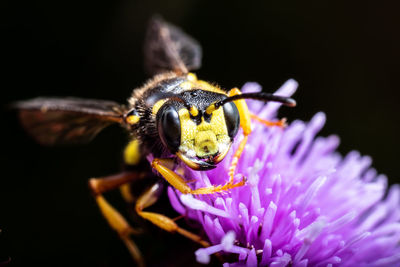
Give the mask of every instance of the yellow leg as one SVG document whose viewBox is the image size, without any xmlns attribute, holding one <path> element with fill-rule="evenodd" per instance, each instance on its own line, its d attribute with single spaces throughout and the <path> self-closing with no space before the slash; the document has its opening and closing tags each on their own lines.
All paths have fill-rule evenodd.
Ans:
<svg viewBox="0 0 400 267">
<path fill-rule="evenodd" d="M 135 202 L 135 198 L 131 191 L 131 184 L 129 183 L 128 183 L 121 185 L 120 188 L 119 187 L 121 195 L 125 201 L 129 204 L 131 204 Z"/>
<path fill-rule="evenodd" d="M 146 208 L 152 205 L 157 201 L 161 191 L 163 187 L 158 183 L 157 183 L 139 197 L 136 203 L 136 212 L 143 218 L 151 222 L 162 229 L 171 232 L 176 232 L 196 242 L 205 247 L 209 247 L 209 243 L 205 241 L 199 236 L 179 227 L 175 222 L 175 220 L 168 217 L 164 215 L 152 212 L 142 211 Z"/>
<path fill-rule="evenodd" d="M 269 127 L 276 126 L 283 128 L 286 127 L 286 119 L 284 118 L 280 120 L 276 121 L 271 121 L 265 120 L 250 112 L 250 118 L 261 123 Z"/>
<path fill-rule="evenodd" d="M 136 234 L 139 232 L 132 228 L 122 215 L 111 205 L 107 201 L 102 195 L 103 192 L 117 188 L 134 180 L 140 178 L 144 177 L 144 174 L 131 172 L 127 172 L 112 176 L 97 179 L 93 178 L 89 180 L 89 186 L 95 196 L 95 199 L 99 207 L 101 212 L 109 224 L 112 229 L 116 231 L 121 239 L 125 244 L 131 255 L 138 265 L 139 266 L 144 266 L 144 261 L 139 250 L 134 242 L 130 238 L 130 234 Z"/>
<path fill-rule="evenodd" d="M 175 188 L 184 194 L 209 194 L 226 191 L 237 187 L 245 185 L 245 179 L 239 182 L 234 184 L 234 183 L 217 186 L 212 186 L 208 187 L 200 188 L 193 190 L 188 186 L 186 181 L 169 167 L 167 166 L 171 166 L 171 159 L 163 159 L 155 158 L 152 163 L 152 167 L 158 171 L 163 177 L 165 179 Z"/>
<path fill-rule="evenodd" d="M 112 190 L 124 185 L 135 180 L 142 179 L 146 177 L 146 173 L 128 172 L 123 172 L 121 173 L 101 178 L 91 178 L 89 181 L 89 186 L 92 191 L 95 195 L 101 194 L 110 190 Z"/>
<path fill-rule="evenodd" d="M 235 153 L 232 159 L 228 174 L 229 174 L 229 184 L 233 184 L 234 176 L 235 172 L 238 162 L 246 144 L 248 139 L 248 135 L 244 135 L 244 136 L 239 145 L 239 146 L 235 152 Z"/>
<path fill-rule="evenodd" d="M 239 160 L 246 144 L 248 139 L 248 136 L 251 132 L 251 117 L 246 103 L 244 99 L 241 99 L 234 101 L 235 104 L 238 109 L 240 117 L 240 126 L 242 127 L 244 136 L 237 149 L 233 157 L 229 170 L 229 178 L 230 176 L 229 184 L 233 184 L 235 171 Z M 241 94 L 240 90 L 237 88 L 233 88 L 228 92 L 228 96 L 232 96 Z"/>
</svg>

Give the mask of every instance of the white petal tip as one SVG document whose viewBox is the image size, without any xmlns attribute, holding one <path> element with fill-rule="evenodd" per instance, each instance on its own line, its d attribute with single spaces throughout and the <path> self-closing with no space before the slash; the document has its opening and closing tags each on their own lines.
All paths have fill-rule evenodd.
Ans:
<svg viewBox="0 0 400 267">
<path fill-rule="evenodd" d="M 236 237 L 235 234 L 235 232 L 231 231 L 230 231 L 222 238 L 221 243 L 221 245 L 223 249 L 223 250 L 228 251 L 232 248 Z"/>
<path fill-rule="evenodd" d="M 203 209 L 205 205 L 203 201 L 196 199 L 191 195 L 189 194 L 182 194 L 180 197 L 181 202 L 184 204 L 184 205 L 196 210 Z"/>
<path fill-rule="evenodd" d="M 202 248 L 203 249 L 198 249 L 195 253 L 197 262 L 204 264 L 208 264 L 210 261 L 210 256 L 206 251 L 206 250 Z"/>
</svg>

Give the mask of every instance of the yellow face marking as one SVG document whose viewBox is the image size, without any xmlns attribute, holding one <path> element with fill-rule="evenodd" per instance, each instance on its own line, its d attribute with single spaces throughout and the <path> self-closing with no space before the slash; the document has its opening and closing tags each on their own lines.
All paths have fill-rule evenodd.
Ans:
<svg viewBox="0 0 400 267">
<path fill-rule="evenodd" d="M 197 129 L 196 128 L 196 123 L 192 120 L 191 120 L 189 112 L 186 108 L 182 108 L 184 109 L 180 109 L 178 113 L 179 115 L 181 127 L 181 144 L 189 141 L 194 140 Z"/>
<path fill-rule="evenodd" d="M 197 156 L 200 157 L 204 157 L 208 155 L 213 155 L 217 153 L 218 151 L 218 143 L 216 135 L 211 130 L 207 130 L 205 131 L 200 131 L 196 134 L 194 146 L 195 151 Z"/>
<path fill-rule="evenodd" d="M 128 116 L 126 119 L 127 123 L 131 125 L 138 123 L 140 119 L 140 117 L 135 115 L 130 115 L 132 116 Z"/>
<path fill-rule="evenodd" d="M 218 135 L 228 135 L 225 118 L 222 106 L 212 113 L 211 121 L 210 123 L 213 127 L 214 130 L 213 131 Z"/>
<path fill-rule="evenodd" d="M 158 101 L 153 105 L 152 112 L 155 116 L 156 115 L 158 111 L 161 107 L 167 100 L 168 99 L 162 99 Z"/>
<path fill-rule="evenodd" d="M 215 112 L 216 107 L 215 109 L 215 104 L 211 104 L 211 105 L 207 107 L 206 112 L 208 115 L 211 115 L 214 110 Z"/>
<path fill-rule="evenodd" d="M 198 109 L 194 106 L 191 106 L 190 109 L 190 114 L 193 116 L 197 116 L 199 113 Z"/>
<path fill-rule="evenodd" d="M 229 149 L 230 141 L 227 131 L 223 109 L 219 108 L 213 112 L 211 119 L 209 123 L 202 118 L 202 122 L 198 125 L 190 118 L 190 113 L 185 107 L 178 111 L 181 125 L 181 143 L 180 150 L 185 153 L 190 157 L 198 156 L 199 157 L 204 157 L 213 155 L 218 152 L 225 153 L 225 149 Z"/>
</svg>

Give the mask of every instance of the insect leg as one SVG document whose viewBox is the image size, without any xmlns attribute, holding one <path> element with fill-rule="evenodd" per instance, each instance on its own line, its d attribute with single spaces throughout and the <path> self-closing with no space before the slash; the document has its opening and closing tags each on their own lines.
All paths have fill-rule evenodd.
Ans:
<svg viewBox="0 0 400 267">
<path fill-rule="evenodd" d="M 254 114 L 250 112 L 250 118 L 261 123 L 269 127 L 276 126 L 283 128 L 286 126 L 286 118 L 281 119 L 277 121 L 271 121 L 263 119 Z"/>
<path fill-rule="evenodd" d="M 100 178 L 91 178 L 89 181 L 89 186 L 92 191 L 95 195 L 99 195 L 103 193 L 117 188 L 123 185 L 131 182 L 135 180 L 142 179 L 146 177 L 146 173 L 141 173 L 131 171 L 129 172 L 123 172 L 118 174 Z"/>
<path fill-rule="evenodd" d="M 248 136 L 251 132 L 251 117 L 246 103 L 244 99 L 238 99 L 240 100 L 235 100 L 234 102 L 238 109 L 240 117 L 240 126 L 242 127 L 244 136 L 239 145 L 239 146 L 235 152 L 229 169 L 229 178 L 230 176 L 229 184 L 233 184 L 235 171 L 239 160 L 242 153 L 247 142 L 248 138 Z M 228 92 L 228 96 L 232 96 L 241 94 L 240 90 L 237 88 L 233 88 Z"/>
<path fill-rule="evenodd" d="M 243 138 L 240 143 L 234 155 L 229 169 L 229 174 L 228 172 L 230 178 L 228 184 L 233 184 L 235 171 L 239 160 L 247 142 L 249 136 L 251 132 L 251 119 L 256 120 L 268 126 L 276 126 L 285 127 L 285 118 L 277 122 L 273 122 L 264 120 L 253 114 L 249 111 L 246 103 L 244 99 L 240 99 L 234 101 L 234 102 L 238 109 L 240 117 L 240 125 L 243 130 Z M 238 88 L 233 88 L 228 92 L 228 96 L 240 95 L 241 93 Z"/>
<path fill-rule="evenodd" d="M 220 186 L 214 186 L 199 188 L 194 190 L 190 188 L 184 178 L 183 178 L 171 169 L 173 165 L 170 159 L 163 159 L 155 158 L 152 163 L 152 167 L 158 171 L 163 177 L 165 179 L 175 188 L 184 194 L 209 194 L 226 191 L 237 187 L 245 185 L 245 179 L 237 183 L 228 183 L 224 185 Z"/>
<path fill-rule="evenodd" d="M 89 180 L 89 186 L 93 193 L 96 201 L 99 207 L 101 212 L 109 224 L 112 229 L 116 231 L 119 235 L 121 239 L 125 244 L 131 255 L 138 265 L 139 266 L 144 266 L 144 261 L 139 250 L 134 242 L 130 239 L 130 235 L 138 233 L 138 231 L 132 228 L 123 216 L 111 205 L 108 202 L 103 196 L 102 193 L 119 187 L 124 184 L 131 182 L 131 181 L 145 177 L 144 173 L 127 172 L 119 174 L 102 178 L 93 178 Z"/>
<path fill-rule="evenodd" d="M 143 218 L 151 222 L 162 229 L 171 232 L 176 232 L 196 242 L 205 247 L 209 247 L 209 243 L 205 241 L 199 236 L 184 229 L 180 227 L 176 224 L 174 220 L 164 215 L 152 212 L 142 211 L 146 208 L 152 205 L 157 201 L 162 190 L 162 186 L 160 183 L 156 183 L 141 195 L 138 199 L 136 203 L 136 212 Z"/>
</svg>

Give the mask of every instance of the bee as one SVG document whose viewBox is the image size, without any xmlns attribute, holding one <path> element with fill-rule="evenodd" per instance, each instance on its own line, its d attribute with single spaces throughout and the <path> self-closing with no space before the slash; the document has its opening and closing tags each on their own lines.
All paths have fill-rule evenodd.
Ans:
<svg viewBox="0 0 400 267">
<path fill-rule="evenodd" d="M 109 101 L 72 98 L 38 98 L 18 102 L 13 105 L 18 111 L 21 122 L 26 131 L 40 143 L 44 145 L 83 143 L 90 141 L 103 129 L 112 124 L 119 124 L 130 133 L 131 138 L 124 151 L 125 165 L 138 166 L 142 159 L 152 157 L 151 167 L 169 184 L 184 194 L 211 194 L 225 191 L 245 185 L 245 177 L 235 182 L 235 170 L 248 138 L 251 133 L 251 119 L 271 127 L 283 127 L 284 121 L 272 122 L 260 119 L 248 110 L 245 99 L 279 102 L 287 106 L 295 106 L 296 102 L 290 98 L 261 92 L 255 93 L 242 93 L 236 88 L 227 91 L 214 84 L 198 79 L 192 71 L 200 68 L 202 52 L 198 42 L 178 28 L 157 17 L 150 21 L 145 41 L 145 65 L 153 77 L 140 88 L 135 89 L 125 105 Z M 89 186 L 104 217 L 126 245 L 130 253 L 140 266 L 144 264 L 137 247 L 130 237 L 135 231 L 117 210 L 104 198 L 103 193 L 116 188 L 122 188 L 126 199 L 130 199 L 127 185 L 147 176 L 140 168 L 132 168 L 119 174 L 100 178 L 89 179 Z M 213 169 L 226 155 L 241 126 L 243 130 L 243 138 L 233 156 L 226 183 L 222 185 L 192 189 L 176 169 L 178 163 L 182 162 L 192 169 L 202 171 Z M 209 244 L 197 235 L 179 227 L 175 221 L 161 214 L 145 210 L 155 203 L 162 190 L 162 179 L 136 199 L 135 208 L 138 215 L 168 232 L 177 232 L 205 246 Z"/>
</svg>

